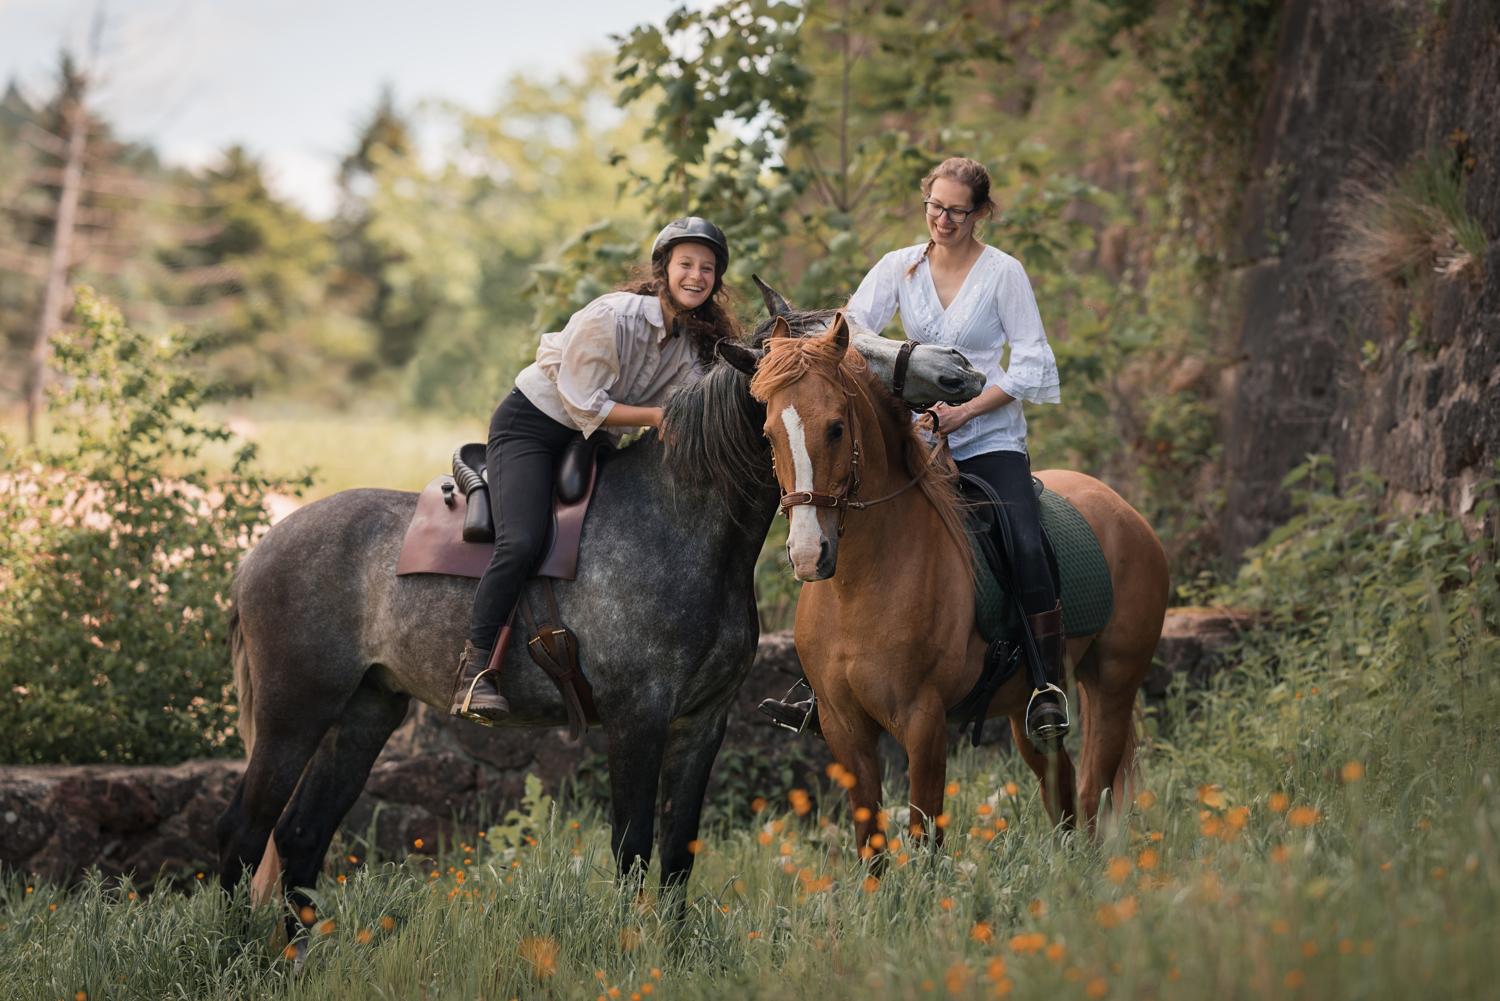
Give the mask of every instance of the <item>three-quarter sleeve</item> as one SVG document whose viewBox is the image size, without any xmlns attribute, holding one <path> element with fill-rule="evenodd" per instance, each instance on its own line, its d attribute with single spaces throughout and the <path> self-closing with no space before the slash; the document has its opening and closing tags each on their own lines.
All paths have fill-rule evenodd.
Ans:
<svg viewBox="0 0 1500 1001">
<path fill-rule="evenodd" d="M 898 306 L 898 289 L 896 273 L 899 263 L 895 254 L 887 254 L 868 272 L 846 306 L 846 315 L 850 320 L 874 333 L 880 333 L 891 320 Z"/>
<path fill-rule="evenodd" d="M 617 316 L 607 302 L 596 300 L 573 315 L 564 331 L 563 343 L 556 378 L 557 391 L 566 412 L 586 438 L 602 425 L 615 404 L 610 393 L 620 376 L 621 365 L 617 335 Z"/>
<path fill-rule="evenodd" d="M 1011 397 L 1033 403 L 1060 403 L 1059 376 L 1054 355 L 1046 337 L 1032 288 L 1022 265 L 1011 258 L 1004 269 L 996 290 L 998 310 L 1003 330 L 1010 344 L 1009 364 L 1001 373 L 997 384 Z"/>
</svg>

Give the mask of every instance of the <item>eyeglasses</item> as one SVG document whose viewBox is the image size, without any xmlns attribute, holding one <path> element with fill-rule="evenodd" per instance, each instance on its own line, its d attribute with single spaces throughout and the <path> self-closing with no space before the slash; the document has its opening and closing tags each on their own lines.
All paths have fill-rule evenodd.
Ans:
<svg viewBox="0 0 1500 1001">
<path fill-rule="evenodd" d="M 924 200 L 924 204 L 928 218 L 935 220 L 941 216 L 946 216 L 949 221 L 955 225 L 961 225 L 977 210 L 947 207 L 931 200 Z"/>
</svg>

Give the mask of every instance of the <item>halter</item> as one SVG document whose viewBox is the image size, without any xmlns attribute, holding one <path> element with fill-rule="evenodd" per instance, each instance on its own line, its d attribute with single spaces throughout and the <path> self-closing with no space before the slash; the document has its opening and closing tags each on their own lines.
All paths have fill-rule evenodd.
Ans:
<svg viewBox="0 0 1500 1001">
<path fill-rule="evenodd" d="M 807 506 L 836 509 L 838 513 L 837 531 L 840 537 L 844 532 L 846 515 L 850 509 L 863 510 L 893 499 L 917 484 L 947 441 L 938 429 L 940 423 L 937 413 L 931 408 L 910 408 L 915 412 L 922 412 L 931 418 L 937 440 L 923 465 L 909 481 L 896 490 L 873 500 L 865 501 L 856 498 L 861 481 L 861 451 L 857 429 L 852 413 L 853 394 L 849 388 L 841 365 L 839 371 L 840 388 L 845 398 L 844 419 L 851 438 L 851 462 L 849 475 L 837 494 L 812 491 L 783 492 L 780 501 L 780 513 L 787 518 L 792 507 Z M 898 354 L 892 388 L 899 399 L 903 386 L 913 344 L 907 340 Z"/>
</svg>

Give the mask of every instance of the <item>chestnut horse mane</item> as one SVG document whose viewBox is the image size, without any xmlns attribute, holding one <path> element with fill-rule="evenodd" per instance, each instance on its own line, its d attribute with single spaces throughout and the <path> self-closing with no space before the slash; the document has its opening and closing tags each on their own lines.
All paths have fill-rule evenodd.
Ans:
<svg viewBox="0 0 1500 1001">
<path fill-rule="evenodd" d="M 864 396 L 878 415 L 884 415 L 903 428 L 903 460 L 908 475 L 917 477 L 917 484 L 933 506 L 944 529 L 958 547 L 968 573 L 973 573 L 972 554 L 965 526 L 965 504 L 958 491 L 957 470 L 950 461 L 927 461 L 930 449 L 910 419 L 908 406 L 896 399 L 880 382 L 870 376 L 867 363 L 857 350 L 841 350 L 824 337 L 773 337 L 765 342 L 767 350 L 750 382 L 750 394 L 763 403 L 774 393 L 810 375 L 826 380 L 842 394 L 847 388 Z"/>
</svg>

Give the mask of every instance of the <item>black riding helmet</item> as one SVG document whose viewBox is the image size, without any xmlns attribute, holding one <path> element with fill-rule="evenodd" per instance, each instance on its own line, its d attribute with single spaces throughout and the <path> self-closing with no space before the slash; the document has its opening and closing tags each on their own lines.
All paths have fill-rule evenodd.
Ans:
<svg viewBox="0 0 1500 1001">
<path fill-rule="evenodd" d="M 720 228 L 708 220 L 695 216 L 689 216 L 672 221 L 663 228 L 654 241 L 651 254 L 653 262 L 666 257 L 675 245 L 686 242 L 694 242 L 706 244 L 712 248 L 716 258 L 715 293 L 722 284 L 724 273 L 729 265 L 729 250 L 726 238 Z"/>
</svg>

